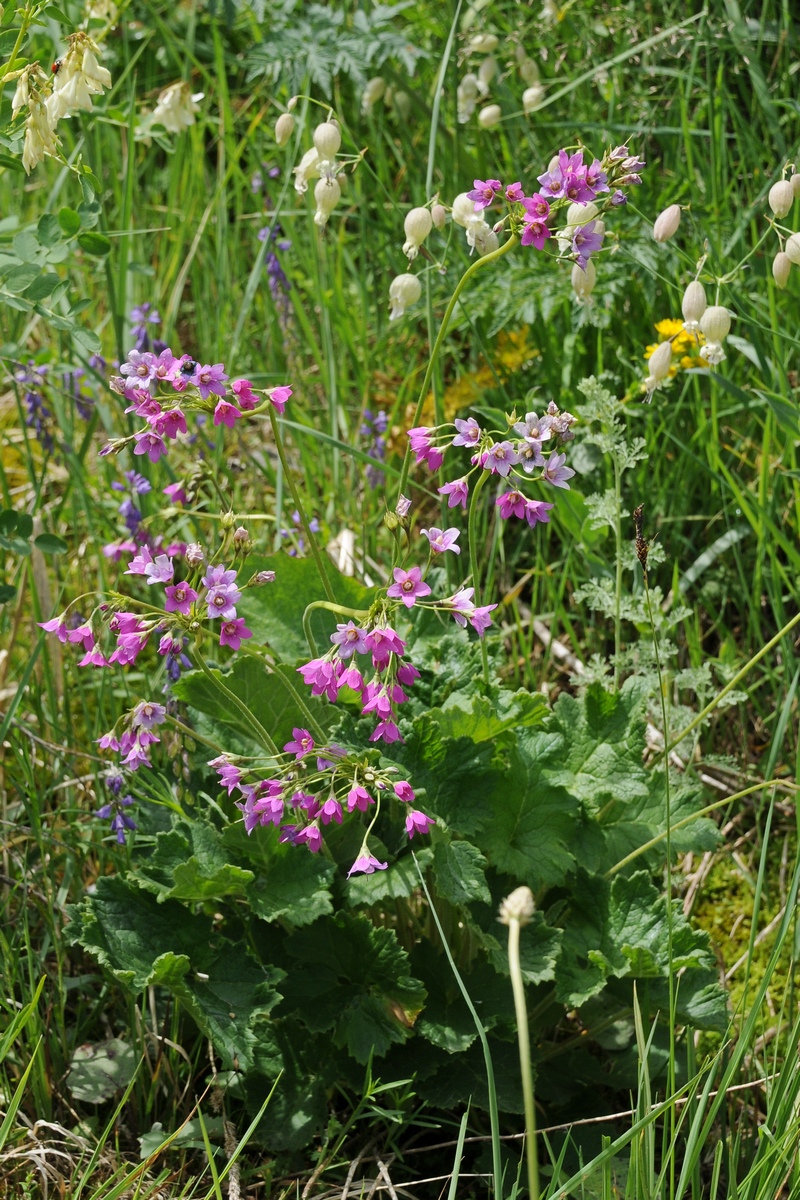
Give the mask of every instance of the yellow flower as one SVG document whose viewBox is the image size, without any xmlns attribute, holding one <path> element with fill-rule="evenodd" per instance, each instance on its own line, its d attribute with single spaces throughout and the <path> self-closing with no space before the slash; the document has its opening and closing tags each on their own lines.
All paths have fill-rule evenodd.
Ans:
<svg viewBox="0 0 800 1200">
<path fill-rule="evenodd" d="M 662 341 L 669 337 L 674 337 L 683 331 L 683 321 L 676 319 L 665 319 L 655 324 L 654 328 L 661 336 Z"/>
</svg>

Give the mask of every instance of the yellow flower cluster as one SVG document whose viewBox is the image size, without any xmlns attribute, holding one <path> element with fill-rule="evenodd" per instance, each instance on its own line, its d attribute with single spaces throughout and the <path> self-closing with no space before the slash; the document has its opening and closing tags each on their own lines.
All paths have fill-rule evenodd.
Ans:
<svg viewBox="0 0 800 1200">
<path fill-rule="evenodd" d="M 674 377 L 680 369 L 705 367 L 709 365 L 699 352 L 706 339 L 702 333 L 693 334 L 686 331 L 681 319 L 666 319 L 657 323 L 654 327 L 659 336 L 658 341 L 647 346 L 643 355 L 646 361 L 662 341 L 672 339 L 673 363 L 669 372 L 669 377 Z"/>
</svg>

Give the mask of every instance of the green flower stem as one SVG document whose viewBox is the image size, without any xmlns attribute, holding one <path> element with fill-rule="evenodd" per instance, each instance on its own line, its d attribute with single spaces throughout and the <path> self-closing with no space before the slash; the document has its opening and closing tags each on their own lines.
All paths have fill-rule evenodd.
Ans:
<svg viewBox="0 0 800 1200">
<path fill-rule="evenodd" d="M 671 834 L 697 820 L 731 804 L 749 795 L 770 787 L 781 787 L 796 791 L 800 790 L 799 786 L 786 779 L 772 779 L 760 782 L 740 791 L 717 800 L 671 825 Z M 668 832 L 663 831 L 634 850 L 620 860 L 605 873 L 605 878 L 610 878 L 639 857 L 665 840 Z"/>
<path fill-rule="evenodd" d="M 293 679 L 288 672 L 286 674 L 281 673 L 280 677 L 286 689 L 292 697 L 306 720 L 307 727 L 319 743 L 325 742 L 326 734 L 309 708 L 303 695 L 295 686 Z"/>
<path fill-rule="evenodd" d="M 201 743 L 221 754 L 225 751 L 216 743 L 185 724 L 176 718 L 168 714 L 166 720 L 179 731 L 188 737 L 197 742 Z"/>
<path fill-rule="evenodd" d="M 470 562 L 475 606 L 479 607 L 481 603 L 480 588 L 480 580 L 476 533 L 477 515 L 477 498 L 488 477 L 488 472 L 482 471 L 478 477 L 471 494 L 468 518 L 468 533 Z M 484 635 L 480 637 L 483 673 L 484 682 L 488 685 L 490 681 L 488 658 Z"/>
<path fill-rule="evenodd" d="M 280 753 L 273 740 L 258 720 L 243 701 L 223 683 L 220 674 L 216 674 L 209 669 L 202 656 L 195 648 L 187 648 L 189 657 L 196 667 L 202 671 L 213 685 L 240 713 L 255 734 L 257 739 L 274 757 L 278 758 Z"/>
<path fill-rule="evenodd" d="M 512 916 L 508 921 L 509 933 L 508 950 L 509 966 L 515 1010 L 523 1092 L 526 1132 L 525 1143 L 529 1193 L 530 1200 L 539 1200 L 540 1190 L 536 1135 L 536 1118 L 531 1065 L 528 1021 L 523 979 L 520 960 L 520 938 L 521 922 Z"/>
<path fill-rule="evenodd" d="M 480 269 L 498 259 L 517 246 L 519 240 L 516 235 L 512 235 L 502 246 L 474 262 L 465 272 L 457 284 L 445 311 L 440 328 L 433 346 L 421 388 L 413 420 L 414 427 L 420 418 L 429 387 L 434 367 L 459 297 L 470 279 Z M 411 464 L 411 452 L 409 444 L 404 458 L 398 491 L 398 495 L 403 495 L 407 485 Z"/>
<path fill-rule="evenodd" d="M 357 610 L 326 601 L 315 601 L 307 605 L 304 611 L 302 620 L 304 632 L 310 650 L 313 657 L 318 656 L 318 648 L 310 624 L 310 613 L 317 608 L 322 608 L 340 615 L 358 619 L 366 618 L 369 614 L 369 610 Z"/>
<path fill-rule="evenodd" d="M 763 646 L 721 690 L 714 699 L 707 704 L 680 733 L 676 735 L 666 748 L 668 752 L 673 750 L 690 733 L 716 708 L 725 695 L 735 688 L 749 672 L 751 668 L 783 639 L 800 621 L 800 613 L 798 613 L 768 642 Z"/>
<path fill-rule="evenodd" d="M 332 603 L 336 604 L 336 597 L 324 567 L 319 547 L 315 537 L 312 532 L 297 488 L 288 466 L 277 419 L 274 408 L 270 405 L 269 416 L 276 447 L 286 481 L 300 517 L 304 532 L 311 547 L 312 553 L 327 599 Z"/>
</svg>

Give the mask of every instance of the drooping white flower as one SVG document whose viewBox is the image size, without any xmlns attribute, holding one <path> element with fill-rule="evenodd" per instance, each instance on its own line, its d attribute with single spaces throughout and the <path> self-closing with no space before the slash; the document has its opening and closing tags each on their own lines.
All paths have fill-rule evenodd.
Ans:
<svg viewBox="0 0 800 1200">
<path fill-rule="evenodd" d="M 672 342 L 668 340 L 659 344 L 649 357 L 648 362 L 649 376 L 645 384 L 647 393 L 649 398 L 652 393 L 669 375 L 672 362 Z"/>
<path fill-rule="evenodd" d="M 112 83 L 110 72 L 100 65 L 97 56 L 99 52 L 96 43 L 85 33 L 80 31 L 68 37 L 69 48 L 54 78 L 52 92 L 45 101 L 52 129 L 61 118 L 68 118 L 74 111 L 93 111 L 92 96 L 102 95 L 105 89 L 110 88 Z"/>
<path fill-rule="evenodd" d="M 678 229 L 681 219 L 681 210 L 679 205 L 673 204 L 664 210 L 656 219 L 653 229 L 653 237 L 656 242 L 663 243 L 670 239 Z"/>
<path fill-rule="evenodd" d="M 526 55 L 519 60 L 519 70 L 521 78 L 527 85 L 533 85 L 539 83 L 539 73 L 538 68 L 534 60 Z"/>
<path fill-rule="evenodd" d="M 389 299 L 392 306 L 390 314 L 390 320 L 395 320 L 401 317 L 408 308 L 419 300 L 421 296 L 421 285 L 419 279 L 415 276 L 407 273 L 399 275 L 392 280 L 389 291 Z"/>
<path fill-rule="evenodd" d="M 782 180 L 771 186 L 768 196 L 768 204 L 777 218 L 781 219 L 787 215 L 791 209 L 795 198 L 795 192 L 791 182 L 787 180 Z"/>
<path fill-rule="evenodd" d="M 545 89 L 540 83 L 534 83 L 523 92 L 522 102 L 524 114 L 529 115 L 539 107 L 545 95 Z"/>
<path fill-rule="evenodd" d="M 311 147 L 303 156 L 297 166 L 292 170 L 295 177 L 295 191 L 303 195 L 308 189 L 308 184 L 311 179 L 318 178 L 320 174 L 319 166 L 320 156 L 316 147 Z"/>
<path fill-rule="evenodd" d="M 403 246 L 403 251 L 411 263 L 417 256 L 420 246 L 432 229 L 433 219 L 429 210 L 423 207 L 417 207 L 410 210 L 404 221 L 404 229 L 406 240 Z"/>
<path fill-rule="evenodd" d="M 150 119 L 152 124 L 161 124 L 168 133 L 178 134 L 195 123 L 195 114 L 200 111 L 198 101 L 204 97 L 202 93 L 192 94 L 190 84 L 184 80 L 169 86 L 159 94 L 156 106 Z"/>
<path fill-rule="evenodd" d="M 496 35 L 489 33 L 479 33 L 471 37 L 469 44 L 470 52 L 491 54 L 499 45 L 499 40 Z"/>
<path fill-rule="evenodd" d="M 12 118 L 16 117 L 17 113 L 23 108 L 28 106 L 30 97 L 29 78 L 29 71 L 23 70 L 17 82 L 17 86 L 12 101 Z"/>
<path fill-rule="evenodd" d="M 49 115 L 44 103 L 37 97 L 31 96 L 29 103 L 29 114 L 25 122 L 25 133 L 22 160 L 25 171 L 28 175 L 47 155 L 54 156 L 58 154 L 58 140 L 50 123 Z"/>
<path fill-rule="evenodd" d="M 444 228 L 446 221 L 446 210 L 442 204 L 434 204 L 431 210 L 432 221 L 435 228 L 440 231 Z"/>
<path fill-rule="evenodd" d="M 786 288 L 792 264 L 790 259 L 785 252 L 779 252 L 774 258 L 772 266 L 772 274 L 777 287 L 782 290 Z"/>
<path fill-rule="evenodd" d="M 478 115 L 478 123 L 482 128 L 487 129 L 496 127 L 500 122 L 502 118 L 502 111 L 500 105 L 496 104 L 490 104 L 481 109 Z"/>
<path fill-rule="evenodd" d="M 706 295 L 703 286 L 698 280 L 694 280 L 687 286 L 682 299 L 682 312 L 684 319 L 684 329 L 688 332 L 694 334 L 700 329 L 700 320 L 707 307 Z"/>
<path fill-rule="evenodd" d="M 594 262 L 591 258 L 587 261 L 585 270 L 581 269 L 577 264 L 573 265 L 571 276 L 571 282 L 573 290 L 578 300 L 585 301 L 589 298 L 594 288 L 596 280 L 596 270 Z"/>
<path fill-rule="evenodd" d="M 713 367 L 726 358 L 722 344 L 730 330 L 731 322 L 731 316 L 728 310 L 722 306 L 715 305 L 706 308 L 700 319 L 700 329 L 707 339 L 702 352 L 703 358 Z"/>
<path fill-rule="evenodd" d="M 316 209 L 314 220 L 316 225 L 322 228 L 326 225 L 331 213 L 341 197 L 340 185 L 335 178 L 324 177 L 319 179 L 315 187 L 314 194 Z"/>
<path fill-rule="evenodd" d="M 279 148 L 284 148 L 293 134 L 295 126 L 295 117 L 289 112 L 284 112 L 278 118 L 275 125 L 275 138 Z"/>
<path fill-rule="evenodd" d="M 320 162 L 332 163 L 341 145 L 341 132 L 338 126 L 331 121 L 321 123 L 315 128 L 313 136 L 314 144 L 319 156 Z"/>
<path fill-rule="evenodd" d="M 386 91 L 386 80 L 382 77 L 378 76 L 370 79 L 367 83 L 363 92 L 361 106 L 364 113 L 369 112 L 375 104 L 382 99 Z"/>
<path fill-rule="evenodd" d="M 800 235 L 794 234 L 787 239 L 785 247 L 785 252 L 791 262 L 796 265 L 800 264 Z"/>
<path fill-rule="evenodd" d="M 482 96 L 486 96 L 489 91 L 489 87 L 497 71 L 497 60 L 490 54 L 480 65 L 477 78 L 479 91 Z"/>
<path fill-rule="evenodd" d="M 452 215 L 454 222 L 466 229 L 470 220 L 476 216 L 475 205 L 474 201 L 469 198 L 466 193 L 460 193 L 454 200 L 452 204 Z"/>
<path fill-rule="evenodd" d="M 457 89 L 457 118 L 460 124 L 469 120 L 474 111 L 479 93 L 478 77 L 472 73 L 467 73 L 460 82 Z"/>
</svg>

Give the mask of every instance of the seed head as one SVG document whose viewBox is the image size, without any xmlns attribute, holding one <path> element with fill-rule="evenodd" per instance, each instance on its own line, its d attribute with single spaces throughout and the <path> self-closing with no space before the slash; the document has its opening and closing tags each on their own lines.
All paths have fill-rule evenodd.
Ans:
<svg viewBox="0 0 800 1200">
<path fill-rule="evenodd" d="M 656 219 L 653 229 L 653 236 L 655 241 L 661 243 L 668 241 L 676 232 L 681 222 L 681 210 L 679 205 L 675 204 L 665 209 Z"/>
</svg>

